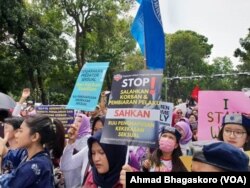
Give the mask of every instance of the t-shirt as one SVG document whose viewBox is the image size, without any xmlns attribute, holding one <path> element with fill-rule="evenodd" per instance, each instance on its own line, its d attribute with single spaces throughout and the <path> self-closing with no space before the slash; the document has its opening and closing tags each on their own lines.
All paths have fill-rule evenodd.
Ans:
<svg viewBox="0 0 250 188">
<path fill-rule="evenodd" d="M 150 172 L 171 172 L 172 170 L 172 160 L 167 160 L 161 159 L 161 163 L 160 166 L 156 166 L 154 163 L 153 165 L 150 169 Z"/>
</svg>

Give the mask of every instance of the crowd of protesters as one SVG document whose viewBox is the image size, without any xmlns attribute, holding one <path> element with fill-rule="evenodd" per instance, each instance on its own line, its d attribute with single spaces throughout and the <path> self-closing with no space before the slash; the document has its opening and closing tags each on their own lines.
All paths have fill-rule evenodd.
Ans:
<svg viewBox="0 0 250 188">
<path fill-rule="evenodd" d="M 105 116 L 107 111 L 106 104 L 106 97 L 105 92 L 101 92 L 101 98 L 100 103 L 93 112 L 78 112 L 73 123 L 68 130 L 68 138 L 65 140 L 65 133 L 63 124 L 58 120 L 37 113 L 33 101 L 26 101 L 30 94 L 30 89 L 24 89 L 20 98 L 11 114 L 8 110 L 0 109 L 0 119 L 2 131 L 0 139 L 0 166 L 1 170 L 0 181 L 0 187 L 44 187 L 72 188 L 76 187 L 95 188 L 125 187 L 126 181 L 126 172 L 135 172 L 139 171 L 150 172 L 188 172 L 187 168 L 180 158 L 182 155 L 193 155 L 192 167 L 191 170 L 197 172 L 205 171 L 210 172 L 241 171 L 249 171 L 249 157 L 243 152 L 249 149 L 250 129 L 250 118 L 241 114 L 228 114 L 223 117 L 222 127 L 219 134 L 218 141 L 206 144 L 196 151 L 192 151 L 192 146 L 193 142 L 197 141 L 198 119 L 198 109 L 196 104 L 189 106 L 189 110 L 185 113 L 179 108 L 174 108 L 172 126 L 165 126 L 161 128 L 156 148 L 149 148 L 137 146 L 130 146 L 106 144 L 100 142 L 103 128 L 105 124 Z M 24 101 L 28 104 L 23 108 Z"/>
</svg>

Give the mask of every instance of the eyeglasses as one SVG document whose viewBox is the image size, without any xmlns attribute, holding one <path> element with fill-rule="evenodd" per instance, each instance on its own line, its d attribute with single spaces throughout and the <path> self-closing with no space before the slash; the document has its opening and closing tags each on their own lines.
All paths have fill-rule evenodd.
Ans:
<svg viewBox="0 0 250 188">
<path fill-rule="evenodd" d="M 241 138 L 246 132 L 241 131 L 237 130 L 233 131 L 235 130 L 225 129 L 224 130 L 224 134 L 227 136 L 231 136 L 233 132 L 233 135 L 237 138 Z"/>
<path fill-rule="evenodd" d="M 177 112 L 177 114 L 182 114 L 182 112 Z"/>
</svg>

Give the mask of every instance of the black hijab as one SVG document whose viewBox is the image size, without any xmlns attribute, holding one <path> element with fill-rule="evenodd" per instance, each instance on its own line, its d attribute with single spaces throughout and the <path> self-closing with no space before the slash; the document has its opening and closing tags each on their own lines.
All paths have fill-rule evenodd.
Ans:
<svg viewBox="0 0 250 188">
<path fill-rule="evenodd" d="M 116 145 L 100 143 L 101 136 L 102 132 L 98 130 L 98 132 L 89 138 L 88 140 L 89 154 L 88 152 L 89 158 L 89 160 L 92 167 L 93 179 L 95 183 L 99 186 L 103 188 L 110 188 L 114 186 L 118 181 L 120 176 L 120 172 L 122 168 L 122 167 L 125 163 L 127 150 L 127 146 L 120 145 Z M 99 174 L 93 163 L 91 152 L 92 144 L 96 141 L 102 148 L 106 155 L 107 159 L 109 163 L 109 170 L 107 173 L 103 174 Z"/>
</svg>

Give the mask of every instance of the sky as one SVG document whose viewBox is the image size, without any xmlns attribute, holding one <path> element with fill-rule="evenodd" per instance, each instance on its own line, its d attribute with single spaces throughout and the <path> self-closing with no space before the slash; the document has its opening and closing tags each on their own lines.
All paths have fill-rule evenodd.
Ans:
<svg viewBox="0 0 250 188">
<path fill-rule="evenodd" d="M 173 33 L 179 30 L 191 30 L 203 35 L 208 38 L 208 43 L 213 45 L 211 56 L 209 61 L 216 57 L 222 57 L 226 56 L 230 58 L 235 66 L 239 63 L 239 59 L 234 57 L 233 56 L 235 50 L 240 47 L 239 39 L 247 37 L 248 32 L 248 28 L 250 28 L 250 0 L 159 0 L 164 31 L 166 33 Z M 136 6 L 133 11 L 136 15 L 137 8 Z"/>
</svg>

